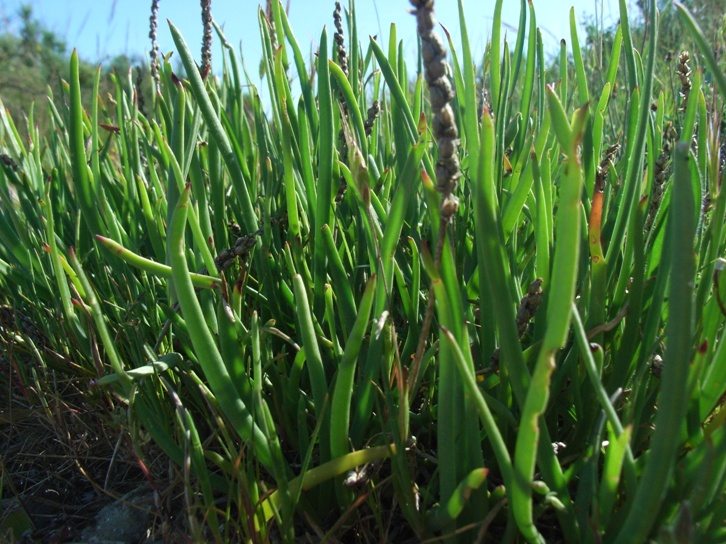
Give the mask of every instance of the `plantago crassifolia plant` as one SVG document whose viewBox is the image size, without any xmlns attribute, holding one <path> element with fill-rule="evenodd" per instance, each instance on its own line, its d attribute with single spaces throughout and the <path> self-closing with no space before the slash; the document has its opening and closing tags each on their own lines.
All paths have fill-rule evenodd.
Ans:
<svg viewBox="0 0 726 544">
<path fill-rule="evenodd" d="M 308 65 L 282 3 L 273 1 L 258 12 L 263 58 L 260 66 L 271 101 L 264 105 L 236 50 L 212 20 L 211 2 L 203 2 L 204 50 L 199 68 L 174 22 L 168 24 L 185 73 L 177 73 L 155 47 L 158 2 L 152 2 L 152 71 L 156 92 L 141 112 L 131 75 L 114 74 L 115 96 L 98 97 L 100 71 L 89 110 L 83 106 L 77 53 L 71 55 L 69 80 L 48 103 L 52 132 L 40 135 L 29 116 L 22 128 L 3 110 L 0 114 L 0 325 L 5 386 L 31 403 L 43 404 L 49 376 L 71 377 L 121 425 L 141 466 L 162 455 L 178 478 L 147 469 L 157 488 L 164 481 L 184 510 L 173 529 L 198 540 L 261 542 L 273 540 L 511 542 L 722 542 L 726 536 L 726 274 L 726 201 L 722 127 L 726 74 L 688 9 L 676 7 L 684 38 L 671 86 L 657 72 L 659 13 L 651 0 L 640 40 L 624 0 L 619 1 L 620 22 L 593 75 L 591 43 L 580 44 L 573 10 L 570 35 L 554 61 L 546 57 L 533 3 L 522 0 L 519 31 L 513 44 L 502 38 L 502 0 L 495 2 L 491 43 L 481 59 L 473 58 L 463 0 L 457 6 L 461 44 L 435 23 L 435 0 L 411 0 L 419 42 L 419 70 L 412 71 L 393 25 L 387 42 L 358 39 L 355 2 L 333 5 L 334 36 L 322 29 L 317 53 Z M 214 78 L 209 52 L 213 28 L 225 50 Z"/>
</svg>

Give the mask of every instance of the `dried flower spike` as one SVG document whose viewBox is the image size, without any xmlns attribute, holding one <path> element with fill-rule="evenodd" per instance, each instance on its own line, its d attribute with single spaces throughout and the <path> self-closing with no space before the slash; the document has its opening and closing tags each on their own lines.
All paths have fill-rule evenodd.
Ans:
<svg viewBox="0 0 726 544">
<path fill-rule="evenodd" d="M 364 128 L 366 136 L 370 136 L 371 134 L 373 125 L 375 121 L 380 113 L 380 105 L 378 100 L 375 100 L 367 111 L 367 117 L 364 123 Z"/>
<path fill-rule="evenodd" d="M 212 37 L 212 27 L 211 4 L 211 0 L 201 0 L 202 17 L 203 27 L 203 39 L 201 55 L 201 63 L 200 72 L 203 78 L 206 78 L 211 71 L 211 59 Z"/>
<path fill-rule="evenodd" d="M 340 2 L 336 0 L 333 15 L 335 30 L 334 38 L 336 45 L 336 52 L 339 66 L 346 76 L 348 75 L 348 67 L 347 52 L 345 47 L 341 13 L 342 8 Z M 349 110 L 342 91 L 338 89 L 337 96 L 341 110 L 341 117 L 344 124 L 347 121 L 349 116 Z M 342 127 L 338 135 L 341 147 L 340 158 L 342 162 L 347 162 L 348 152 L 348 147 L 343 129 Z M 339 179 L 339 187 L 335 199 L 335 203 L 338 204 L 342 201 L 347 190 L 347 182 L 342 174 Z"/>
<path fill-rule="evenodd" d="M 604 189 L 604 184 L 609 174 L 611 164 L 615 155 L 621 146 L 617 143 L 607 148 L 605 155 L 598 166 L 596 174 L 596 182 L 595 186 L 598 191 L 602 192 Z"/>
<path fill-rule="evenodd" d="M 680 111 L 684 111 L 686 107 L 688 98 L 692 85 L 690 78 L 691 70 L 689 65 L 690 55 L 688 51 L 684 51 L 680 54 L 677 69 L 677 74 L 681 82 L 680 95 L 682 99 Z"/>
<path fill-rule="evenodd" d="M 409 0 L 415 9 L 418 33 L 421 39 L 422 54 L 426 81 L 429 88 L 431 106 L 433 112 L 432 131 L 437 142 L 439 151 L 436 169 L 437 188 L 442 195 L 442 220 L 450 222 L 458 208 L 458 200 L 454 193 L 461 174 L 457 152 L 459 144 L 458 133 L 451 101 L 454 97 L 454 92 L 447 74 L 446 52 L 441 37 L 433 31 L 435 22 L 433 10 L 434 0 Z"/>
<path fill-rule="evenodd" d="M 159 49 L 157 41 L 158 14 L 159 8 L 159 0 L 152 0 L 151 9 L 151 15 L 149 19 L 150 23 L 150 28 L 149 37 L 151 41 L 151 52 L 150 50 L 151 64 L 150 69 L 152 78 L 158 87 L 160 83 L 160 79 L 159 72 L 160 68 L 159 57 Z"/>
<path fill-rule="evenodd" d="M 239 236 L 231 247 L 220 252 L 215 259 L 215 264 L 218 271 L 222 271 L 229 268 L 233 265 L 236 258 L 245 258 L 249 251 L 255 246 L 257 237 L 264 233 L 264 228 L 260 227 L 258 230 L 248 234 Z M 277 226 L 284 230 L 287 226 L 287 213 L 283 212 L 279 216 L 271 218 L 270 222 L 271 226 Z M 230 222 L 230 230 L 234 233 L 240 234 L 241 230 L 236 223 Z"/>
<path fill-rule="evenodd" d="M 520 337 L 524 335 L 531 319 L 535 316 L 536 312 L 542 301 L 543 293 L 542 287 L 543 281 L 540 277 L 530 283 L 527 294 L 521 300 L 517 311 L 516 320 L 517 330 Z"/>
<path fill-rule="evenodd" d="M 662 152 L 656 160 L 654 168 L 654 179 L 651 194 L 649 210 L 645 225 L 645 231 L 650 230 L 661 203 L 664 190 L 665 183 L 669 174 L 670 160 L 673 142 L 677 135 L 676 131 L 671 122 L 668 122 L 663 133 L 663 141 Z"/>
<path fill-rule="evenodd" d="M 339 66 L 346 76 L 348 76 L 348 65 L 347 52 L 345 46 L 341 12 L 342 8 L 340 2 L 336 0 L 333 14 L 335 30 L 334 38 L 336 45 L 336 50 Z"/>
</svg>

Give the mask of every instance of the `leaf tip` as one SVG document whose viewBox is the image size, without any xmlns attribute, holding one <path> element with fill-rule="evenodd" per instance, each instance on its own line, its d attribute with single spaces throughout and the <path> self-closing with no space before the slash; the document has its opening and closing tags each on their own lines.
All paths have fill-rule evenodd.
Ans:
<svg viewBox="0 0 726 544">
<path fill-rule="evenodd" d="M 448 42 L 449 41 L 451 40 L 451 36 L 450 33 L 446 27 L 441 23 L 439 23 L 440 25 L 447 37 Z"/>
</svg>

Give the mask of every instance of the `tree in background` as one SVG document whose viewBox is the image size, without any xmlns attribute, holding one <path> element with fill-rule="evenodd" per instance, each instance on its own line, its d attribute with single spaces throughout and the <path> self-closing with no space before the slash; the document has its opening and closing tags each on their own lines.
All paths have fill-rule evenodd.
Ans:
<svg viewBox="0 0 726 544">
<path fill-rule="evenodd" d="M 22 5 L 17 14 L 17 28 L 7 25 L 0 35 L 0 97 L 19 128 L 25 124 L 23 119 L 30 110 L 31 104 L 35 104 L 34 118 L 43 133 L 47 126 L 47 114 L 46 101 L 49 94 L 59 95 L 63 92 L 61 81 L 68 78 L 68 50 L 64 40 L 33 16 L 32 5 Z M 135 66 L 140 66 L 144 92 L 149 92 L 147 63 L 142 58 L 121 54 L 109 60 L 102 69 L 104 75 L 115 72 L 120 75 L 123 86 L 128 82 L 127 73 Z M 84 102 L 90 99 L 97 65 L 87 62 L 80 62 L 80 82 L 83 90 Z M 102 77 L 99 96 L 104 97 L 107 92 L 115 93 L 112 81 L 107 77 Z"/>
<path fill-rule="evenodd" d="M 16 121 L 21 119 L 22 112 L 28 112 L 31 103 L 42 104 L 47 96 L 49 84 L 57 93 L 59 76 L 67 71 L 66 52 L 66 44 L 54 33 L 46 28 L 33 17 L 32 6 L 22 5 L 18 14 L 19 28 L 16 34 L 6 29 L 0 37 L 0 94 L 6 107 Z"/>
</svg>

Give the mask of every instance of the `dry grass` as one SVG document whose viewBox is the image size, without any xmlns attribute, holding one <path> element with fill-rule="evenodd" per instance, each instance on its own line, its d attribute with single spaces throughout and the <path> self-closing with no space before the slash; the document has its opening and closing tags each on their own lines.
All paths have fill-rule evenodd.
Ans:
<svg viewBox="0 0 726 544">
<path fill-rule="evenodd" d="M 145 487 L 153 490 L 154 504 L 149 504 L 154 521 L 148 532 L 149 539 L 169 540 L 174 533 L 183 534 L 184 516 L 175 516 L 184 485 L 178 472 L 150 441 L 137 436 L 132 440 L 124 414 L 124 407 L 104 391 L 93 391 L 88 381 L 73 373 L 48 370 L 41 376 L 35 376 L 34 387 L 23 386 L 25 380 L 18 375 L 18 368 L 31 368 L 33 355 L 10 327 L 6 323 L 0 331 L 0 385 L 4 393 L 0 396 L 0 462 L 3 508 L 0 520 L 12 511 L 23 510 L 21 517 L 32 523 L 32 529 L 22 537 L 22 542 L 62 542 L 79 539 L 83 530 L 94 525 L 96 515 L 106 505 L 137 489 Z M 0 538 L 15 541 L 18 535 L 6 534 Z M 58 354 L 43 346 L 46 355 Z"/>
</svg>

